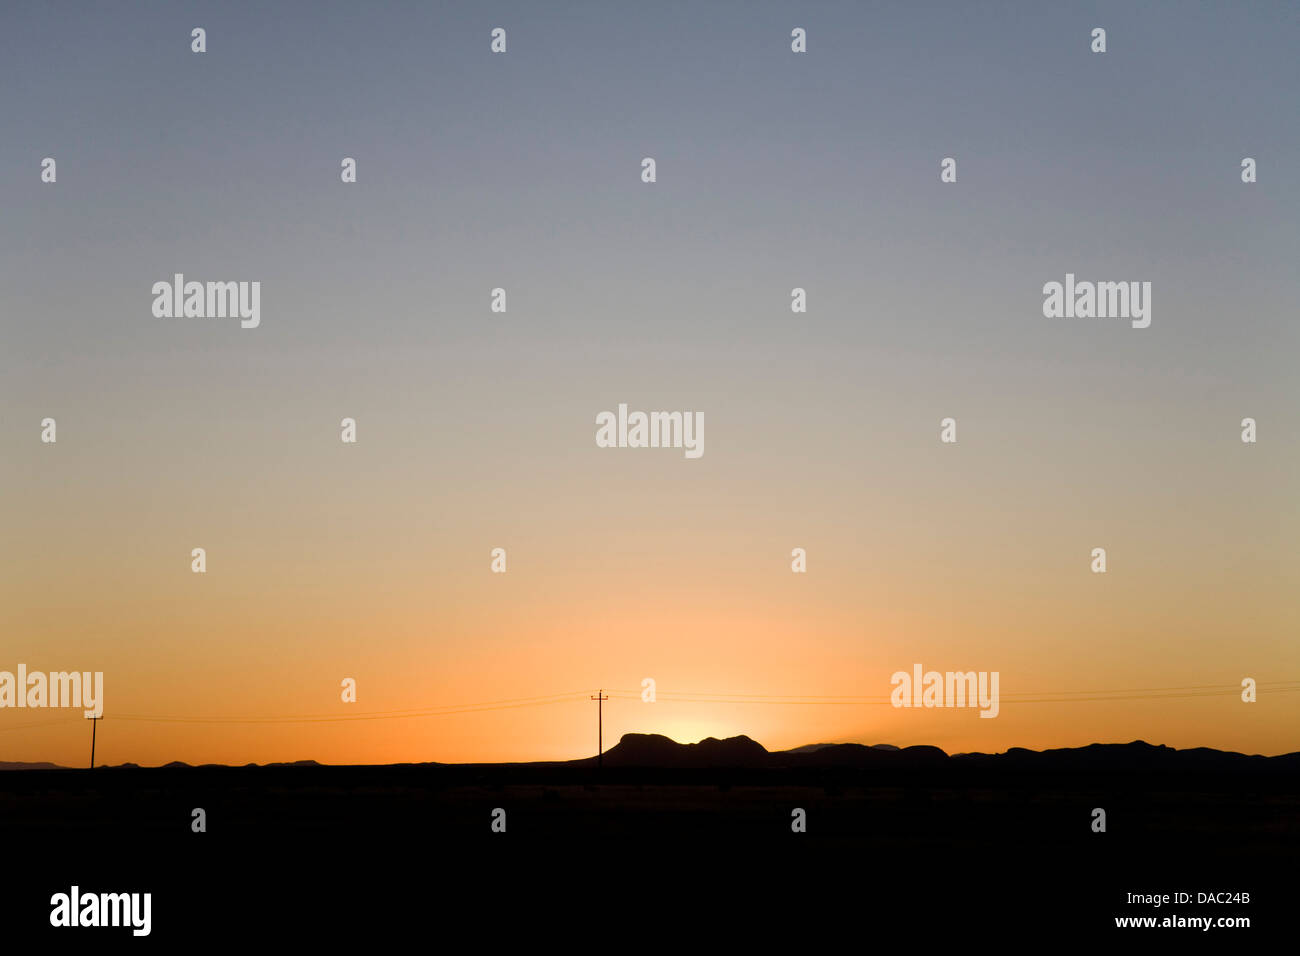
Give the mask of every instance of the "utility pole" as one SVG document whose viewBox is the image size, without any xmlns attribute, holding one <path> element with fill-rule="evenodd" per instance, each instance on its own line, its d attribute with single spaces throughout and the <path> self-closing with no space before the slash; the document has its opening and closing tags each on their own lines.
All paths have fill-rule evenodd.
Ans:
<svg viewBox="0 0 1300 956">
<path fill-rule="evenodd" d="M 92 716 L 88 714 L 85 716 L 92 721 L 92 749 L 90 767 L 93 771 L 94 763 L 95 742 L 97 727 L 97 722 L 102 719 L 102 714 L 98 716 Z"/>
<path fill-rule="evenodd" d="M 598 770 L 603 766 L 603 701 L 609 699 L 608 696 L 603 696 L 603 688 L 594 696 L 589 698 L 598 702 Z"/>
</svg>

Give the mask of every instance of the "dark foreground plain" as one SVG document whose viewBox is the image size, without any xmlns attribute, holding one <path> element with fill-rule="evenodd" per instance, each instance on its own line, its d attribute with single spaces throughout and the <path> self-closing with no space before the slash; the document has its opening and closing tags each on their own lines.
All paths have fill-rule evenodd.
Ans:
<svg viewBox="0 0 1300 956">
<path fill-rule="evenodd" d="M 730 766 L 687 766 L 702 755 L 656 757 L 630 746 L 598 770 L 593 760 L 554 764 L 108 768 L 0 771 L 0 840 L 6 860 L 0 909 L 6 940 L 42 935 L 82 945 L 165 945 L 194 940 L 394 939 L 466 932 L 477 945 L 562 942 L 578 931 L 608 945 L 667 947 L 766 942 L 808 946 L 847 935 L 851 944 L 902 937 L 922 946 L 1132 936 L 1135 944 L 1216 945 L 1271 938 L 1292 922 L 1300 856 L 1300 763 L 1293 756 L 1264 759 L 1135 745 L 966 759 L 923 748 L 868 754 L 870 748 L 808 755 L 721 756 Z M 153 927 L 149 939 L 133 939 L 127 929 L 49 927 L 50 896 L 77 884 L 85 892 L 151 892 Z M 1116 928 L 1116 916 L 1249 916 L 1251 928 Z M 1128 894 L 1191 894 L 1191 904 L 1136 905 Z M 1249 902 L 1195 903 L 1202 893 L 1248 894 Z M 207 832 L 191 831 L 193 809 L 206 810 Z M 1106 810 L 1106 833 L 1092 832 L 1093 809 Z M 791 832 L 794 809 L 806 811 L 807 832 Z M 491 829 L 495 809 L 505 810 L 506 832 Z M 661 766 L 627 766 L 635 756 Z"/>
</svg>

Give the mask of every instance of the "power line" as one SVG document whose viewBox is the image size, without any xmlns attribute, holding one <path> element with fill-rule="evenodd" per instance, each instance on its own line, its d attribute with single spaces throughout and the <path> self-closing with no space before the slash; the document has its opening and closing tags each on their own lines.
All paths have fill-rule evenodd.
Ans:
<svg viewBox="0 0 1300 956">
<path fill-rule="evenodd" d="M 1150 699 L 1188 698 L 1235 695 L 1241 692 L 1240 685 L 1188 685 L 1187 687 L 1153 688 L 1106 691 L 1064 691 L 999 694 L 1001 703 L 1029 703 Z M 670 702 L 703 703 L 820 705 L 892 704 L 892 695 L 878 696 L 772 695 L 717 694 L 678 692 L 661 692 L 656 696 Z M 1300 691 L 1300 681 L 1276 681 L 1272 682 L 1257 682 L 1257 687 L 1266 689 L 1273 693 Z M 620 699 L 640 699 L 641 693 L 634 690 L 611 690 Z"/>
<path fill-rule="evenodd" d="M 314 723 L 406 719 L 455 715 L 574 702 L 589 697 L 588 692 L 578 691 L 483 702 L 386 711 L 373 711 L 346 715 L 328 714 L 200 717 L 180 715 L 114 714 L 114 719 L 140 722 L 242 724 Z M 1236 685 L 1186 685 L 1181 687 L 1148 688 L 1107 691 L 1080 691 L 1026 692 L 999 695 L 1000 703 L 1061 703 L 1141 700 L 1184 699 L 1236 695 L 1242 689 Z M 656 694 L 657 698 L 672 703 L 711 703 L 741 705 L 847 706 L 892 704 L 892 696 L 768 695 L 668 691 Z M 1257 686 L 1271 693 L 1300 692 L 1300 680 L 1258 681 Z M 0 732 L 62 723 L 59 718 L 0 728 Z M 608 691 L 609 697 L 640 700 L 641 692 L 636 690 Z"/>
<path fill-rule="evenodd" d="M 162 715 L 115 715 L 115 719 L 153 722 L 208 723 L 295 723 L 340 722 L 372 720 L 390 720 L 452 715 L 562 703 L 580 699 L 584 694 L 578 692 L 537 698 L 517 699 L 517 702 L 492 702 L 391 712 L 369 712 L 347 715 L 278 716 L 244 717 L 193 717 Z"/>
<path fill-rule="evenodd" d="M 6 727 L 0 727 L 0 732 L 22 729 L 28 729 L 34 727 L 52 726 L 56 724 L 66 724 L 66 719 L 62 717 L 56 717 L 47 720 L 30 722 Z"/>
<path fill-rule="evenodd" d="M 661 692 L 658 696 L 674 696 L 689 697 L 694 696 L 716 698 L 721 697 L 779 701 L 789 699 L 809 700 L 854 701 L 888 699 L 888 697 L 866 697 L 859 695 L 765 695 L 693 692 L 669 692 Z M 1093 694 L 1124 694 L 1160 691 L 1240 689 L 1238 685 L 1210 684 L 1212 685 L 1187 685 L 1178 687 L 1140 688 L 1105 690 L 1057 691 L 1053 693 L 1076 695 Z M 1268 681 L 1257 682 L 1257 686 L 1271 686 L 1277 684 L 1300 684 L 1300 680 Z M 1022 692 L 1001 695 L 1004 699 L 1019 696 L 1039 696 L 1040 692 Z M 641 690 L 614 690 L 610 693 L 640 696 Z"/>
</svg>

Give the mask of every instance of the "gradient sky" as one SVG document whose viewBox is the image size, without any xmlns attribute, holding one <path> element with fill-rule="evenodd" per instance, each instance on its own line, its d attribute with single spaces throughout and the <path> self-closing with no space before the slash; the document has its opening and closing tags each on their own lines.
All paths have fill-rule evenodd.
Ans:
<svg viewBox="0 0 1300 956">
<path fill-rule="evenodd" d="M 0 669 L 104 670 L 107 705 L 96 758 L 109 763 L 568 759 L 593 752 L 596 717 L 588 700 L 419 719 L 247 724 L 113 720 L 118 715 L 193 717 L 340 716 L 657 684 L 662 694 L 888 696 L 894 670 L 999 670 L 1004 703 L 995 721 L 969 710 L 618 700 L 606 705 L 605 742 L 634 730 L 689 740 L 745 733 L 774 749 L 833 739 L 988 751 L 1127 740 L 1272 753 L 1297 750 L 1300 694 L 1051 703 L 1013 703 L 1020 696 L 1300 680 L 1297 427 L 1300 15 L 1292 4 L 626 4 L 192 4 L 167 2 L 6 6 L 0 28 Z M 704 412 L 705 455 L 596 448 L 594 416 L 619 405 Z M 172 277 L 262 282 L 262 323 L 152 317 L 150 285 Z M 1078 278 L 1152 282 L 1152 324 L 1042 317 L 1043 283 Z M 79 711 L 0 710 L 0 759 L 85 763 L 89 731 Z M 341 157 L 358 159 L 358 184 L 339 183 Z M 942 417 L 958 419 L 958 444 L 938 442 Z M 508 549 L 509 573 L 489 573 L 491 548 Z M 1091 548 L 1108 549 L 1109 573 L 1089 573 Z M 1107 28 L 1109 53 L 1088 52 L 1092 27 Z M 790 313 L 791 287 L 808 289 L 809 313 Z M 494 26 L 508 30 L 508 54 L 487 51 Z M 1258 160 L 1259 183 L 1240 183 L 1241 157 Z M 358 444 L 339 442 L 342 417 L 358 419 Z M 1259 421 L 1258 445 L 1238 440 L 1244 416 Z M 790 573 L 791 548 L 807 548 L 809 573 Z M 790 53 L 792 27 L 808 29 L 808 54 Z M 657 158 L 658 183 L 640 183 L 641 157 Z M 39 182 L 42 157 L 58 160 L 58 184 Z M 508 289 L 509 312 L 488 312 L 494 286 Z M 958 183 L 938 182 L 944 156 L 958 159 Z M 358 704 L 340 703 L 341 678 L 358 680 Z M 43 417 L 58 419 L 58 444 L 39 442 Z M 192 27 L 207 28 L 208 53 L 189 52 Z M 190 573 L 191 548 L 207 548 L 208 573 Z"/>
</svg>

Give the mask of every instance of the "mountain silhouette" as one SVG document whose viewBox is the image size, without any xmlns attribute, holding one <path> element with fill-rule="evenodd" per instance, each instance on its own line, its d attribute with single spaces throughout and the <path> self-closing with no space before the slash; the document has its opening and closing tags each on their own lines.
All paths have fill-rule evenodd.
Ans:
<svg viewBox="0 0 1300 956">
<path fill-rule="evenodd" d="M 790 750 L 771 752 L 744 734 L 721 740 L 711 737 L 694 744 L 683 744 L 659 734 L 628 733 L 603 755 L 604 765 L 614 767 L 675 768 L 700 768 L 704 767 L 770 769 L 828 768 L 864 769 L 977 768 L 1000 770 L 1093 771 L 1153 770 L 1186 771 L 1272 767 L 1300 768 L 1300 752 L 1270 757 L 1221 751 L 1205 747 L 1182 750 L 1138 741 L 1036 751 L 1015 747 L 999 754 L 965 753 L 950 755 L 938 747 L 923 745 L 903 747 L 849 743 L 807 745 Z M 566 762 L 573 765 L 595 764 L 595 756 Z"/>
<path fill-rule="evenodd" d="M 661 734 L 627 733 L 602 756 L 604 766 L 628 768 L 712 768 L 792 770 L 824 768 L 869 769 L 979 768 L 1000 771 L 1060 771 L 1064 772 L 1125 771 L 1183 772 L 1260 769 L 1300 772 L 1300 751 L 1276 756 L 1250 755 L 1201 747 L 1180 750 L 1139 740 L 1127 743 L 1096 743 L 1074 748 L 1060 748 L 1038 751 L 1013 747 L 1002 753 L 947 753 L 936 746 L 918 745 L 899 748 L 890 744 L 818 743 L 773 753 L 745 734 L 723 739 L 709 737 L 697 743 L 681 743 Z M 572 760 L 492 764 L 441 764 L 433 762 L 392 764 L 388 767 L 497 767 L 595 766 L 597 756 Z M 258 770 L 326 769 L 330 766 L 310 759 L 261 765 L 250 763 L 235 769 Z M 196 768 L 180 760 L 155 768 L 142 768 L 130 762 L 114 767 L 102 765 L 96 770 L 156 770 L 233 769 L 224 765 L 206 764 Z M 0 770 L 66 770 L 70 768 L 48 762 L 0 762 Z"/>
<path fill-rule="evenodd" d="M 617 744 L 604 754 L 603 761 L 607 766 L 638 767 L 744 767 L 765 766 L 769 753 L 762 745 L 744 735 L 737 736 L 721 740 L 711 737 L 692 744 L 679 743 L 663 735 L 629 733 L 624 735 Z"/>
<path fill-rule="evenodd" d="M 814 752 L 822 749 L 831 747 L 842 746 L 841 744 L 831 743 L 819 743 L 806 745 L 786 751 L 784 752 L 793 754 Z M 872 749 L 895 751 L 901 749 L 895 745 L 887 744 L 876 744 L 871 745 Z"/>
<path fill-rule="evenodd" d="M 911 767 L 941 765 L 948 759 L 948 755 L 939 748 L 930 746 L 885 747 L 848 743 L 821 746 L 812 751 L 798 750 L 773 753 L 767 766 L 794 767 Z"/>
</svg>

